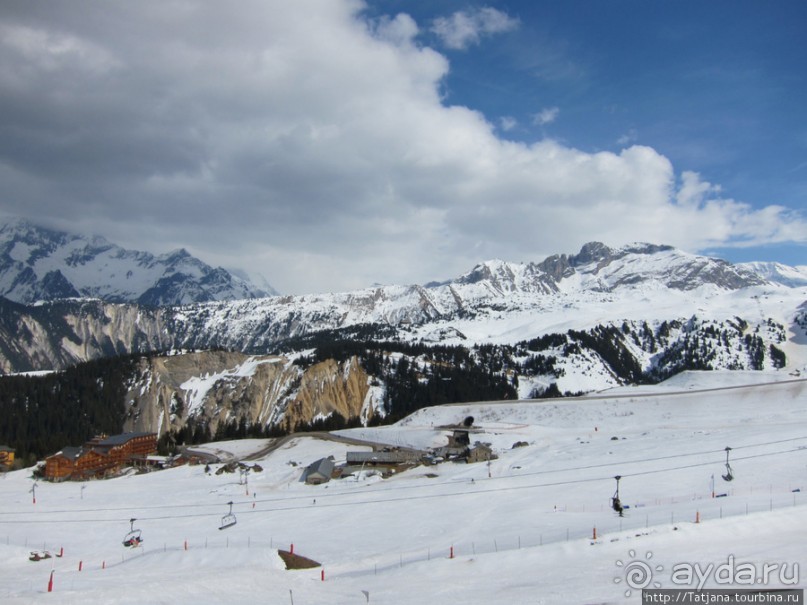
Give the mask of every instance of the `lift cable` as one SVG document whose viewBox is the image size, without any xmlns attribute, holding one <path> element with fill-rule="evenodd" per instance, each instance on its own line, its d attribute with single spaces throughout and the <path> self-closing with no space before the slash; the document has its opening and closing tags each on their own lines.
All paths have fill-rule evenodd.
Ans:
<svg viewBox="0 0 807 605">
<path fill-rule="evenodd" d="M 506 475 L 501 475 L 484 480 L 493 481 L 557 473 L 562 473 L 599 468 L 616 467 L 694 456 L 699 456 L 726 452 L 722 449 L 669 455 L 632 460 L 617 461 L 557 469 L 550 469 Z M 109 512 L 139 510 L 155 510 L 201 508 L 220 508 L 220 503 L 187 503 L 185 504 L 163 504 L 109 508 L 91 508 L 76 510 L 59 510 L 41 511 L 37 514 L 84 513 Z M 734 450 L 762 447 L 807 439 L 806 436 L 733 447 Z M 393 491 L 445 487 L 446 484 L 425 485 L 400 485 L 384 487 L 384 491 Z M 263 503 L 305 499 L 310 497 L 306 494 L 261 499 L 254 501 Z M 356 495 L 354 491 L 340 493 L 318 494 L 318 498 L 329 498 L 348 497 Z M 667 470 L 675 470 L 715 464 L 708 462 L 673 468 Z M 625 477 L 644 475 L 662 471 L 652 470 L 621 475 Z M 0 511 L 0 519 L 6 515 L 16 515 L 21 513 L 10 511 Z M 801 447 L 786 452 L 801 451 Z M 735 460 L 748 459 L 747 458 L 735 458 Z"/>
<path fill-rule="evenodd" d="M 353 506 L 429 499 L 514 491 L 608 481 L 613 481 L 614 476 L 607 476 L 542 483 L 487 488 L 483 485 L 479 488 L 433 494 L 426 494 L 357 500 L 317 504 L 317 508 Z M 121 519 L 51 519 L 47 520 L 29 517 L 23 520 L 4 521 L 0 519 L 0 524 L 9 523 L 90 523 L 111 522 L 120 523 Z M 633 477 L 714 465 L 715 461 L 710 461 L 626 474 L 622 474 L 620 478 Z M 274 512 L 309 509 L 311 505 L 298 505 L 256 509 L 248 509 L 240 514 L 262 514 Z M 155 521 L 176 519 L 210 517 L 210 514 L 196 513 L 175 515 L 166 515 L 149 517 L 139 516 L 138 521 Z M 807 452 L 806 448 L 794 448 L 794 449 L 750 455 L 735 460 L 746 460 L 788 454 L 796 452 Z M 290 499 L 273 499 L 269 498 L 250 501 L 259 504 L 273 503 Z M 87 510 L 77 511 L 65 511 L 59 512 L 74 514 L 78 512 L 92 512 Z M 130 507 L 126 509 L 113 509 L 116 510 L 141 510 L 137 507 Z M 332 496 L 347 495 L 357 495 L 353 492 L 349 494 L 332 494 Z M 105 511 L 110 509 L 95 509 Z"/>
</svg>

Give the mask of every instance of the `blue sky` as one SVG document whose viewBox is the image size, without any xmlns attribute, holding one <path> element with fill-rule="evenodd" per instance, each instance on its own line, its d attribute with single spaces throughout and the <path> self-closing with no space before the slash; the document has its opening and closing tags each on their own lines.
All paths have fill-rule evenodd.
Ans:
<svg viewBox="0 0 807 605">
<path fill-rule="evenodd" d="M 422 42 L 442 49 L 452 64 L 444 85 L 445 102 L 477 108 L 498 125 L 500 136 L 530 143 L 548 137 L 585 151 L 617 150 L 632 144 L 648 145 L 670 159 L 678 171 L 691 170 L 721 187 L 722 193 L 757 207 L 779 204 L 804 212 L 807 204 L 807 3 L 798 1 L 768 2 L 741 0 L 736 2 L 599 0 L 561 2 L 540 0 L 483 3 L 380 0 L 369 4 L 371 12 L 407 12 L 426 24 L 458 12 L 470 15 L 491 7 L 511 20 L 502 30 L 466 39 L 464 44 L 450 48 L 434 29 L 423 32 Z M 779 243 L 746 248 L 712 247 L 709 251 L 733 261 L 774 260 L 798 265 L 807 262 L 804 236 L 800 245 Z"/>
<path fill-rule="evenodd" d="M 423 283 L 456 277 L 483 260 L 538 261 L 551 254 L 576 253 L 585 242 L 601 241 L 614 247 L 642 240 L 738 261 L 768 260 L 807 265 L 807 82 L 807 2 L 576 0 L 489 3 L 413 0 L 242 0 L 237 9 L 198 0 L 144 0 L 140 2 L 76 0 L 70 3 L 0 3 L 0 216 L 19 216 L 56 228 L 101 235 L 123 246 L 158 253 L 182 247 L 211 264 L 261 275 L 283 293 L 349 290 L 377 283 Z"/>
</svg>

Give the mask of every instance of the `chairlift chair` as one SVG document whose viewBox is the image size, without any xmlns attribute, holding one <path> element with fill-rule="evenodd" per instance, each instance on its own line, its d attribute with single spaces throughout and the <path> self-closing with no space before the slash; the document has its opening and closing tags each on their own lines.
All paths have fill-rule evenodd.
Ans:
<svg viewBox="0 0 807 605">
<path fill-rule="evenodd" d="M 732 481 L 734 477 L 732 469 L 729 462 L 729 453 L 732 448 L 728 447 L 725 448 L 726 454 L 726 474 L 722 475 L 723 479 L 728 482 Z"/>
<path fill-rule="evenodd" d="M 221 523 L 219 529 L 220 530 L 226 529 L 236 524 L 237 522 L 236 516 L 232 512 L 232 508 L 233 502 L 229 502 L 229 512 L 221 518 Z"/>
<path fill-rule="evenodd" d="M 616 484 L 616 490 L 612 498 L 612 509 L 617 512 L 620 517 L 624 517 L 624 508 L 621 503 L 619 495 L 619 482 L 622 476 L 615 476 Z"/>
<path fill-rule="evenodd" d="M 126 535 L 123 540 L 122 544 L 126 547 L 136 547 L 140 545 L 143 540 L 141 534 L 141 530 L 133 528 L 133 524 L 136 519 L 132 518 L 130 521 L 130 531 Z"/>
</svg>

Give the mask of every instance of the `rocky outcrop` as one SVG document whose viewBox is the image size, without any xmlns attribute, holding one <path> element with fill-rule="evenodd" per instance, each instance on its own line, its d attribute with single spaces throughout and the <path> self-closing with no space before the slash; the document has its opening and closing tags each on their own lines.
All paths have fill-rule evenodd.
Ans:
<svg viewBox="0 0 807 605">
<path fill-rule="evenodd" d="M 6 374 L 20 372 L 48 370 L 60 370 L 80 362 L 118 355 L 166 350 L 173 347 L 174 339 L 165 320 L 170 314 L 163 310 L 130 305 L 105 303 L 97 300 L 68 300 L 32 306 L 25 306 L 0 298 L 0 370 Z"/>
<path fill-rule="evenodd" d="M 232 352 L 210 351 L 143 359 L 129 389 L 125 402 L 127 413 L 124 430 L 164 433 L 179 429 L 190 419 L 207 426 L 214 434 L 221 422 L 227 425 L 243 423 L 248 426 L 282 426 L 290 428 L 338 413 L 346 419 L 372 417 L 373 406 L 368 404 L 368 376 L 355 358 L 342 363 L 329 360 L 303 368 L 280 356 L 250 356 Z"/>
<path fill-rule="evenodd" d="M 293 427 L 298 423 L 306 423 L 318 417 L 326 417 L 335 412 L 347 419 L 361 417 L 366 421 L 372 414 L 372 407 L 366 406 L 369 389 L 369 377 L 355 357 L 341 364 L 331 359 L 311 366 L 302 374 L 296 395 L 286 408 L 284 421 L 288 427 Z"/>
</svg>

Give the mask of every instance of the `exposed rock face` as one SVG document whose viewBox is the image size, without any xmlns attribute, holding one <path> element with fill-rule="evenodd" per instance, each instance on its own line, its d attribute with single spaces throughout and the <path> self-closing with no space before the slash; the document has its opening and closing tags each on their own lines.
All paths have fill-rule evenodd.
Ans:
<svg viewBox="0 0 807 605">
<path fill-rule="evenodd" d="M 163 433 L 181 428 L 190 418 L 207 425 L 214 434 L 220 422 L 230 424 L 244 422 L 248 425 L 294 427 L 300 423 L 306 424 L 317 418 L 324 418 L 336 412 L 347 419 L 372 416 L 367 374 L 354 358 L 342 364 L 330 360 L 303 369 L 280 356 L 249 356 L 238 353 L 214 351 L 142 359 L 137 376 L 133 379 L 126 399 L 127 415 L 125 430 Z"/>
<path fill-rule="evenodd" d="M 43 305 L 25 306 L 0 298 L 0 370 L 5 373 L 39 370 L 59 370 L 83 361 L 124 354 L 166 350 L 173 346 L 173 339 L 165 321 L 166 313 L 161 310 L 129 305 L 104 303 L 97 300 L 66 300 Z"/>
<path fill-rule="evenodd" d="M 311 366 L 301 377 L 299 389 L 294 399 L 287 407 L 284 421 L 292 427 L 298 422 L 309 422 L 318 416 L 327 416 L 336 411 L 346 419 L 360 417 L 367 420 L 372 414 L 372 407 L 366 406 L 369 389 L 369 377 L 356 359 L 352 359 L 341 364 L 331 359 Z"/>
</svg>

